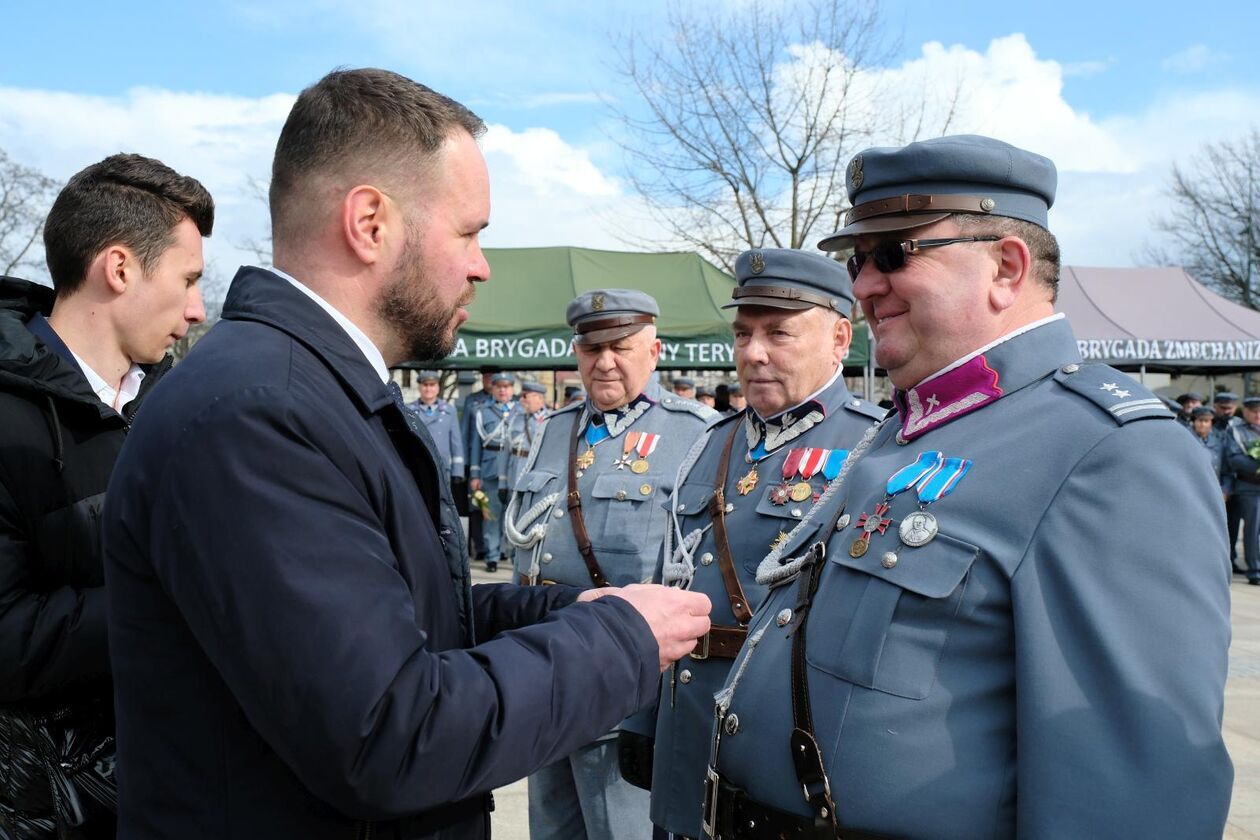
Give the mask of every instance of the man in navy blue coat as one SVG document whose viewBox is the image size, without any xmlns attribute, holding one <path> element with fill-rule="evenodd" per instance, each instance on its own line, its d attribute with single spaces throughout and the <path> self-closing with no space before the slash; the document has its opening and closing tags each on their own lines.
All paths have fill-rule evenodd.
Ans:
<svg viewBox="0 0 1260 840">
<path fill-rule="evenodd" d="M 584 593 L 569 587 L 470 586 L 463 534 L 430 434 L 404 406 L 386 367 L 409 358 L 439 358 L 449 353 L 476 283 L 490 276 L 477 239 L 489 215 L 488 177 L 475 140 L 483 123 L 460 104 L 391 72 L 334 71 L 299 97 L 277 143 L 271 190 L 276 270 L 242 268 L 228 293 L 222 320 L 152 396 L 152 407 L 133 429 L 114 473 L 104 518 L 111 658 L 117 675 L 120 838 L 475 838 L 489 836 L 490 791 L 570 752 L 655 698 L 659 673 L 708 630 L 708 599 L 649 585 Z"/>
</svg>

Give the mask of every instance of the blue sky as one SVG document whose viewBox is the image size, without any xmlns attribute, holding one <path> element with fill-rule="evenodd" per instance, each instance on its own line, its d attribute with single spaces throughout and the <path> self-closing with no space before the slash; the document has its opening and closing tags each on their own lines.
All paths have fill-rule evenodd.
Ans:
<svg viewBox="0 0 1260 840">
<path fill-rule="evenodd" d="M 666 13 L 663 0 L 621 3 L 364 0 L 282 0 L 270 3 L 3 3 L 7 40 L 0 68 L 0 149 L 59 178 L 122 147 L 157 156 L 205 181 L 219 199 L 221 226 L 209 251 L 228 273 L 266 221 L 246 179 L 265 177 L 271 147 L 293 94 L 334 66 L 384 65 L 472 105 L 493 127 L 485 142 L 496 206 L 489 244 L 620 246 L 615 227 L 652 232 L 622 180 L 625 162 L 610 137 L 611 123 L 601 97 L 634 104 L 611 65 L 610 39 L 631 29 L 659 34 Z M 1187 162 L 1204 141 L 1237 136 L 1260 123 L 1260 76 L 1249 41 L 1260 28 L 1260 2 L 1212 0 L 1195 4 L 1091 2 L 1050 3 L 889 0 L 882 5 L 886 33 L 900 40 L 887 69 L 965 67 L 975 85 L 975 106 L 963 130 L 991 133 L 1050 155 L 1061 166 L 1060 202 L 1051 215 L 1069 263 L 1130 265 L 1147 239 L 1172 162 Z"/>
</svg>

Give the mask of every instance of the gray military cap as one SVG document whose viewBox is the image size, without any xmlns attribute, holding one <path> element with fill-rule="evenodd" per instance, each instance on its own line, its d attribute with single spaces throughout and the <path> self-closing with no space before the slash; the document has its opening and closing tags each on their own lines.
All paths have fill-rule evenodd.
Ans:
<svg viewBox="0 0 1260 840">
<path fill-rule="evenodd" d="M 574 343 L 579 345 L 602 344 L 628 336 L 655 322 L 660 313 L 658 304 L 651 296 L 641 291 L 629 289 L 604 289 L 585 292 L 573 300 L 566 309 L 566 322 L 575 329 Z"/>
<path fill-rule="evenodd" d="M 735 264 L 735 275 L 739 285 L 732 293 L 732 303 L 723 304 L 723 309 L 749 305 L 798 310 L 816 306 L 833 310 L 847 318 L 851 314 L 854 302 L 852 281 L 845 266 L 835 260 L 819 254 L 790 249 L 754 249 L 739 254 Z"/>
<path fill-rule="evenodd" d="M 546 395 L 546 387 L 540 383 L 532 381 L 526 381 L 522 383 L 522 392 L 531 392 Z"/>
<path fill-rule="evenodd" d="M 728 395 L 738 395 L 742 394 L 742 385 L 738 382 L 732 382 L 728 387 Z"/>
<path fill-rule="evenodd" d="M 1191 418 L 1197 418 L 1203 416 L 1210 417 L 1214 417 L 1214 412 L 1209 406 L 1198 406 L 1190 412 Z"/>
<path fill-rule="evenodd" d="M 1260 396 L 1249 396 L 1242 400 L 1242 405 L 1246 408 L 1260 408 Z"/>
<path fill-rule="evenodd" d="M 515 383 L 515 378 L 511 373 L 505 372 L 495 372 L 491 378 L 491 383 L 493 384 L 501 382 Z"/>
<path fill-rule="evenodd" d="M 846 215 L 846 227 L 819 242 L 819 249 L 832 252 L 852 245 L 853 236 L 901 230 L 927 225 L 957 213 L 1011 217 L 1048 228 L 1047 215 L 1055 196 L 1058 175 L 1052 160 L 991 138 L 974 135 L 958 135 L 921 141 L 898 148 L 870 148 L 852 158 L 847 171 L 847 187 L 852 208 Z"/>
<path fill-rule="evenodd" d="M 696 392 L 697 397 L 709 396 L 710 397 L 716 397 L 716 393 L 714 388 L 709 386 L 699 386 Z"/>
<path fill-rule="evenodd" d="M 676 387 L 694 388 L 695 384 L 694 380 L 688 377 L 676 377 L 672 380 L 672 384 Z"/>
<path fill-rule="evenodd" d="M 417 378 L 419 382 L 432 381 L 440 381 L 440 376 L 437 371 L 429 370 L 422 370 L 418 372 Z"/>
<path fill-rule="evenodd" d="M 1223 391 L 1215 394 L 1213 401 L 1215 403 L 1222 403 L 1237 402 L 1239 398 L 1236 394 L 1227 391 Z"/>
</svg>

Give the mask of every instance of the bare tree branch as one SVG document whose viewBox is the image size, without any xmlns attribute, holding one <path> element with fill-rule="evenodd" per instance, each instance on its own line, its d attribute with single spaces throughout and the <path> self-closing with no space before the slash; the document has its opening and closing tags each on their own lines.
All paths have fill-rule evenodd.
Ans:
<svg viewBox="0 0 1260 840">
<path fill-rule="evenodd" d="M 4 150 L 0 149 L 0 274 L 12 275 L 23 269 L 42 272 L 42 249 L 36 247 L 42 235 L 44 221 L 60 187 L 59 183 L 35 169 L 21 165 L 8 156 Z"/>
<path fill-rule="evenodd" d="M 917 137 L 946 129 L 955 118 L 962 82 L 950 102 L 891 106 L 881 87 L 881 74 L 892 53 L 889 41 L 882 36 L 878 0 L 754 0 L 731 7 L 672 0 L 668 13 L 668 35 L 656 41 L 634 32 L 615 38 L 616 68 L 639 96 L 635 104 L 609 103 L 624 133 L 617 138 L 629 160 L 627 180 L 668 235 L 729 270 L 739 251 L 768 244 L 799 249 L 835 229 L 847 208 L 845 168 L 853 154 L 879 137 Z"/>
<path fill-rule="evenodd" d="M 1154 227 L 1163 234 L 1165 241 L 1157 245 L 1149 245 L 1142 256 L 1151 263 L 1179 263 L 1204 284 L 1228 298 L 1249 308 L 1260 309 L 1260 131 L 1254 130 L 1237 141 L 1223 141 L 1205 146 L 1189 171 L 1174 165 L 1167 193 L 1173 200 L 1173 207 L 1168 214 L 1154 220 Z"/>
</svg>

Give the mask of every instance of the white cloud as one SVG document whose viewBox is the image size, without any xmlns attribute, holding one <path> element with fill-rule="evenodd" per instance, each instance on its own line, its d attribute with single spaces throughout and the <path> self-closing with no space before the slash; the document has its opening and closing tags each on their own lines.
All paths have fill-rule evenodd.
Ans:
<svg viewBox="0 0 1260 840">
<path fill-rule="evenodd" d="M 984 51 L 929 42 L 914 59 L 859 82 L 878 108 L 899 107 L 888 91 L 907 91 L 911 100 L 937 103 L 937 120 L 963 83 L 950 131 L 989 134 L 1051 157 L 1060 169 L 1059 198 L 1050 218 L 1070 263 L 1103 265 L 1130 265 L 1150 234 L 1150 217 L 1165 207 L 1163 189 L 1173 162 L 1187 162 L 1204 142 L 1237 136 L 1260 121 L 1260 90 L 1224 89 L 1172 92 L 1137 111 L 1094 116 L 1075 107 L 1063 96 L 1063 79 L 1073 68 L 1037 55 L 1023 34 L 996 39 Z M 110 153 L 126 150 L 152 155 L 202 180 L 215 196 L 219 209 L 216 233 L 207 246 L 217 272 L 230 275 L 237 264 L 254 260 L 241 246 L 266 235 L 266 209 L 250 189 L 249 178 L 266 180 L 275 140 L 294 96 L 285 92 L 257 98 L 139 88 L 118 97 L 95 97 L 52 91 L 0 87 L 0 142 L 15 159 L 61 179 Z M 615 249 L 627 247 L 619 237 L 671 246 L 634 196 L 608 170 L 614 163 L 605 138 L 578 145 L 547 126 L 518 130 L 492 124 L 482 143 L 491 173 L 493 213 L 485 244 L 495 246 L 572 245 Z M 798 60 L 811 47 L 794 50 Z"/>
<path fill-rule="evenodd" d="M 266 208 L 249 181 L 266 181 L 277 136 L 295 96 L 288 93 L 255 98 L 137 89 L 119 97 L 97 97 L 50 91 L 0 87 L 0 141 L 13 158 L 62 180 L 85 166 L 117 151 L 133 151 L 160 159 L 177 170 L 200 179 L 216 198 L 216 231 L 207 244 L 207 256 L 222 281 L 230 278 L 238 264 L 256 261 L 247 244 L 264 240 L 269 226 Z M 494 213 L 486 244 L 504 246 L 565 244 L 609 248 L 621 247 L 608 220 L 640 216 L 617 182 L 592 163 L 588 151 L 569 144 L 550 128 L 534 128 L 517 132 L 500 125 L 490 125 L 482 143 L 492 179 Z"/>
<path fill-rule="evenodd" d="M 1224 61 L 1227 57 L 1223 54 L 1215 52 L 1203 44 L 1194 44 L 1164 59 L 1161 63 L 1162 69 L 1179 74 L 1187 75 L 1201 72 Z"/>
</svg>

